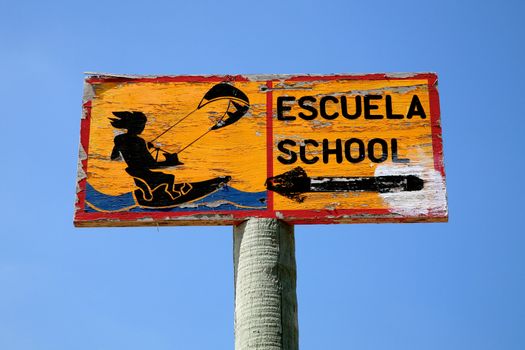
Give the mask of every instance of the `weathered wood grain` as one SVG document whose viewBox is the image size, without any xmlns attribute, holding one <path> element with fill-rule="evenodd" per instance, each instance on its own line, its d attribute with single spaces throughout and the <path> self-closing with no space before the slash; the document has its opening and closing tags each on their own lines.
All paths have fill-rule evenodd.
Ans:
<svg viewBox="0 0 525 350">
<path fill-rule="evenodd" d="M 91 74 L 86 79 L 81 126 L 81 138 L 75 218 L 75 226 L 218 225 L 232 225 L 252 217 L 281 219 L 291 223 L 431 222 L 446 221 L 448 216 L 442 146 L 437 77 L 434 73 L 335 75 L 316 76 L 310 75 L 184 76 L 119 76 Z M 137 136 L 145 143 L 162 150 L 148 149 L 159 164 L 165 161 L 163 152 L 176 154 L 183 164 L 147 170 L 163 174 L 180 186 L 172 190 L 130 175 L 130 164 L 116 146 L 117 136 L 128 132 L 111 124 L 114 112 L 141 112 L 146 118 L 145 127 Z M 230 99 L 218 99 L 198 110 L 197 105 L 213 87 L 225 82 L 243 92 L 249 100 L 249 109 L 238 121 L 226 127 L 210 130 L 213 125 L 220 124 L 226 110 L 235 111 Z M 226 185 L 212 194 L 179 202 L 175 199 L 166 206 L 148 206 L 148 190 L 155 199 L 179 197 L 185 183 L 193 184 L 215 178 L 223 178 Z M 298 167 L 313 181 L 331 181 L 332 186 L 303 187 L 301 193 L 284 193 L 269 185 L 267 180 L 289 172 Z M 383 179 L 385 183 L 362 187 L 334 186 L 343 182 L 368 183 L 359 179 Z M 424 185 L 407 190 L 406 181 L 410 177 L 417 177 Z M 393 176 L 401 182 L 391 183 Z"/>
</svg>

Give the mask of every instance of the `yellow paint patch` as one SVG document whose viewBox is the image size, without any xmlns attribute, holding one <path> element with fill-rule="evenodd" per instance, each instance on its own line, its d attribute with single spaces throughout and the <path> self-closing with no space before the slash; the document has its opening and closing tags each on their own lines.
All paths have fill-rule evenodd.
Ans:
<svg viewBox="0 0 525 350">
<path fill-rule="evenodd" d="M 421 165 L 423 161 L 427 167 L 433 167 L 433 155 L 429 97 L 427 80 L 337 80 L 331 81 L 295 82 L 281 82 L 275 85 L 273 97 L 275 107 L 279 96 L 295 96 L 295 103 L 286 103 L 292 109 L 286 112 L 286 116 L 296 116 L 295 120 L 285 121 L 274 118 L 273 127 L 274 142 L 273 153 L 274 175 L 281 174 L 297 166 L 301 166 L 310 177 L 373 177 L 377 166 L 393 164 L 391 153 L 384 163 L 375 163 L 366 158 L 362 162 L 351 163 L 344 156 L 344 141 L 354 138 L 362 140 L 366 145 L 369 140 L 380 138 L 390 142 L 394 137 L 398 141 L 398 157 L 411 159 L 407 166 Z M 385 115 L 386 106 L 384 95 L 391 95 L 393 113 L 406 115 L 414 95 L 418 96 L 427 115 L 425 120 L 417 116 L 411 119 L 365 119 L 362 115 L 353 121 L 341 115 L 341 103 L 326 102 L 326 114 L 331 115 L 337 112 L 339 116 L 331 121 L 318 115 L 314 120 L 305 120 L 297 116 L 301 112 L 309 116 L 311 113 L 299 107 L 297 101 L 303 96 L 314 96 L 318 102 L 309 103 L 319 109 L 319 101 L 324 96 L 347 97 L 348 114 L 356 112 L 354 96 L 375 95 L 383 95 L 382 99 L 372 101 L 378 107 L 372 114 Z M 274 210 L 365 209 L 389 209 L 388 205 L 377 192 L 355 192 L 321 193 L 307 193 L 302 204 L 279 195 L 274 195 Z M 315 164 L 305 164 L 299 160 L 290 165 L 279 162 L 277 156 L 287 156 L 277 148 L 278 143 L 286 139 L 292 140 L 299 144 L 308 139 L 317 141 L 319 146 L 305 145 L 307 159 L 320 158 Z M 341 163 L 337 163 L 335 155 L 330 155 L 326 164 L 322 161 L 322 139 L 327 139 L 331 148 L 335 148 L 335 140 L 342 139 L 343 159 Z M 354 143 L 351 153 L 355 158 L 359 154 Z M 299 147 L 294 147 L 295 152 Z"/>
<path fill-rule="evenodd" d="M 114 144 L 114 137 L 122 132 L 112 126 L 109 119 L 114 111 L 141 111 L 148 117 L 147 123 L 141 137 L 147 142 L 153 139 L 189 113 L 194 111 L 206 92 L 217 83 L 153 82 L 138 82 L 136 83 L 101 83 L 95 85 L 95 95 L 92 101 L 88 164 L 88 181 L 96 190 L 109 195 L 117 195 L 133 191 L 136 188 L 131 177 L 125 173 L 126 164 L 122 161 L 112 161 L 110 157 Z M 185 165 L 162 169 L 162 172 L 174 174 L 177 182 L 188 182 L 201 181 L 214 177 L 228 175 L 232 177 L 231 186 L 243 191 L 259 192 L 265 190 L 264 184 L 266 179 L 266 130 L 265 126 L 266 104 L 266 95 L 259 92 L 260 82 L 238 82 L 234 85 L 247 94 L 250 100 L 250 111 L 234 125 L 212 131 L 179 154 L 179 158 Z M 155 145 L 169 152 L 177 152 L 210 129 L 223 114 L 227 107 L 228 101 L 218 101 L 211 103 L 196 111 L 186 119 L 155 141 Z M 161 152 L 158 161 L 164 160 Z"/>
</svg>

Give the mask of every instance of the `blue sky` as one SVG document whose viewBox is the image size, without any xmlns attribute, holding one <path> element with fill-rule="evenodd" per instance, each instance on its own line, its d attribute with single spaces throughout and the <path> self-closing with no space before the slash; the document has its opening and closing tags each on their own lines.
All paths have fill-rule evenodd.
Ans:
<svg viewBox="0 0 525 350">
<path fill-rule="evenodd" d="M 123 229 L 74 229 L 72 223 L 83 77 L 85 71 L 145 74 L 400 72 L 438 72 L 450 216 L 448 224 L 296 226 L 300 339 L 301 349 L 525 349 L 525 235 L 521 217 L 524 192 L 522 84 L 524 77 L 524 3 L 520 1 L 260 1 L 194 1 L 113 1 L 12 1 L 0 5 L 0 43 L 2 124 L 0 185 L 2 222 L 0 232 L 0 348 L 12 350 L 113 349 L 233 349 L 233 268 L 231 227 L 190 227 Z"/>
</svg>

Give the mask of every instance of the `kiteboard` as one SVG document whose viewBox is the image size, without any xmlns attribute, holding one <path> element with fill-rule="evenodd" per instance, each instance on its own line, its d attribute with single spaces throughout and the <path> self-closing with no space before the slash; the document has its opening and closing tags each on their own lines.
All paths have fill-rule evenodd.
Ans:
<svg viewBox="0 0 525 350">
<path fill-rule="evenodd" d="M 144 187 L 139 184 L 140 179 L 135 179 L 137 183 L 137 189 L 133 191 L 133 195 L 138 205 L 143 208 L 150 208 L 154 209 L 163 208 L 173 208 L 183 203 L 187 203 L 192 202 L 209 195 L 215 192 L 227 184 L 231 180 L 231 176 L 223 176 L 203 181 L 190 183 L 175 183 L 171 191 L 168 190 L 168 184 L 163 184 L 150 191 L 144 190 Z"/>
</svg>

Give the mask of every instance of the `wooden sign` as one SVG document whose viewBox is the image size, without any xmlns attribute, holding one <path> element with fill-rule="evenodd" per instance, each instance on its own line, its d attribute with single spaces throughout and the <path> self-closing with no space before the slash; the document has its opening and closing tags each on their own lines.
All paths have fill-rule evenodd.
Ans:
<svg viewBox="0 0 525 350">
<path fill-rule="evenodd" d="M 333 75 L 201 76 L 135 76 L 89 75 L 85 80 L 75 221 L 76 226 L 205 225 L 232 225 L 251 217 L 279 218 L 293 224 L 446 221 L 448 216 L 443 162 L 440 117 L 436 75 L 431 73 L 408 74 Z"/>
</svg>

